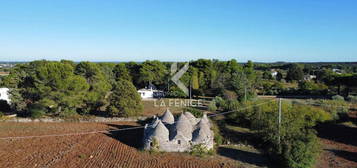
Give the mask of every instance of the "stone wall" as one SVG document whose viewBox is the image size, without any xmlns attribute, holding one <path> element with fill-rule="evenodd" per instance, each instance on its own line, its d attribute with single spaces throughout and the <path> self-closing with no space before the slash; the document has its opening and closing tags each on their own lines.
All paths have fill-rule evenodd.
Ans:
<svg viewBox="0 0 357 168">
<path fill-rule="evenodd" d="M 53 122 L 66 122 L 70 121 L 75 122 L 114 122 L 129 121 L 135 122 L 145 120 L 148 118 L 146 117 L 131 117 L 127 118 L 115 117 L 111 118 L 101 117 L 85 118 L 72 120 L 68 119 L 68 120 L 60 118 L 41 118 L 37 119 L 27 118 L 15 117 L 13 118 L 4 119 L 0 120 L 0 121 L 5 122 L 19 122 L 23 123 L 36 122 L 44 122 L 48 123 Z"/>
</svg>

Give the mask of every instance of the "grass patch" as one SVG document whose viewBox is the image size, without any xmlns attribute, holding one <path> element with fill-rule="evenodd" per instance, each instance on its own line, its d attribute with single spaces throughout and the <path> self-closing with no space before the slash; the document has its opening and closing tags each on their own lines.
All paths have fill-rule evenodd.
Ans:
<svg viewBox="0 0 357 168">
<path fill-rule="evenodd" d="M 85 159 L 89 157 L 85 154 L 81 154 L 77 156 L 81 159 Z"/>
</svg>

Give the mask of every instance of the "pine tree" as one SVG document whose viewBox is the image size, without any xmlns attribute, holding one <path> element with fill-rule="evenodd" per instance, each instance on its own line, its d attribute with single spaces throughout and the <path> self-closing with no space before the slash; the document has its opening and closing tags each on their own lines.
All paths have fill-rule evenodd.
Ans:
<svg viewBox="0 0 357 168">
<path fill-rule="evenodd" d="M 137 116 L 142 113 L 143 108 L 142 105 L 140 96 L 137 91 L 135 87 L 131 82 L 127 80 L 119 79 L 114 85 L 111 96 L 110 97 L 110 104 L 108 110 L 110 115 L 113 116 L 123 116 L 127 117 L 132 116 Z"/>
</svg>

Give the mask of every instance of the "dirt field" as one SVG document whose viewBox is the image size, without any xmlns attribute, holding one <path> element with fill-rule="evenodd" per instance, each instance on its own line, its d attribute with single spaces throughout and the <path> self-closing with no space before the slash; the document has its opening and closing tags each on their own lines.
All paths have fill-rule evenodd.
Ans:
<svg viewBox="0 0 357 168">
<path fill-rule="evenodd" d="M 317 128 L 319 137 L 322 144 L 323 151 L 316 165 L 317 168 L 357 168 L 357 126 L 353 125 L 341 124 L 327 124 L 321 126 Z M 356 123 L 357 119 L 357 113 L 356 111 L 350 114 L 350 120 Z"/>
<path fill-rule="evenodd" d="M 200 167 L 204 168 L 215 167 L 219 168 L 224 167 L 240 167 L 236 161 L 217 155 L 204 158 L 195 157 L 182 153 L 151 154 L 148 152 L 141 151 L 138 149 L 141 142 L 142 129 L 136 129 L 134 130 L 127 130 L 118 132 L 90 134 L 71 136 L 49 137 L 36 138 L 26 139 L 0 140 L 0 167 L 101 167 L 121 167 L 125 168 L 138 167 L 146 167 L 150 168 L 163 167 L 171 168 L 174 167 L 188 167 L 186 168 Z M 26 123 L 0 123 L 0 137 L 57 134 L 95 131 L 134 127 L 138 124 L 127 122 L 119 123 Z"/>
</svg>

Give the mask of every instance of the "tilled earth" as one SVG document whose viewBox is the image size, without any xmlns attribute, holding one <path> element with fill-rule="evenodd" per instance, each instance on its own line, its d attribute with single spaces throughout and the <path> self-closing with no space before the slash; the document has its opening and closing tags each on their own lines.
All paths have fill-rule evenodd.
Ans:
<svg viewBox="0 0 357 168">
<path fill-rule="evenodd" d="M 347 125 L 339 124 L 327 124 L 322 126 L 317 129 L 319 137 L 322 144 L 323 151 L 317 163 L 316 168 L 357 168 L 357 127 Z M 357 117 L 357 112 L 354 112 L 349 115 L 352 121 L 356 121 Z"/>
<path fill-rule="evenodd" d="M 19 139 L 0 139 L 0 167 L 57 167 L 61 168 L 66 167 L 120 167 L 124 168 L 138 167 L 157 168 L 161 167 L 165 168 L 180 167 L 190 168 L 199 167 L 205 168 L 214 167 L 218 168 L 225 167 L 239 167 L 239 165 L 233 160 L 216 155 L 203 158 L 196 157 L 183 153 L 162 153 L 152 154 L 140 150 L 142 128 L 122 131 L 105 133 L 97 133 L 67 136 L 38 137 Z M 4 137 L 19 136 L 31 136 L 61 134 L 107 130 L 126 128 L 130 128 L 139 125 L 129 122 L 121 122 L 119 123 L 25 123 L 0 123 L 0 138 Z"/>
</svg>

